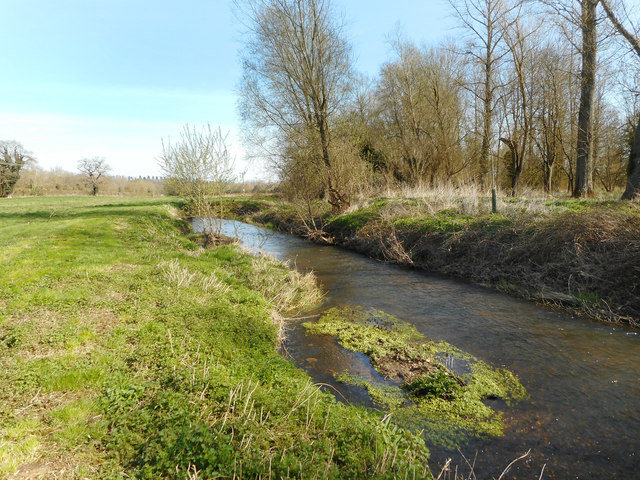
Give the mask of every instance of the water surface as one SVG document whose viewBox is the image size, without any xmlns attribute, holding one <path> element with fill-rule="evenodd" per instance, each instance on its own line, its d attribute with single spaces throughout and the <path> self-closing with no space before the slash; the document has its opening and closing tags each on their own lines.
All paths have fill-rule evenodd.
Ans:
<svg viewBox="0 0 640 480">
<path fill-rule="evenodd" d="M 224 234 L 239 237 L 248 248 L 268 253 L 281 260 L 290 260 L 301 271 L 313 270 L 326 291 L 323 309 L 335 306 L 359 306 L 382 310 L 412 324 L 429 339 L 446 341 L 492 365 L 507 368 L 515 372 L 532 397 L 510 409 L 498 401 L 494 406 L 504 411 L 505 437 L 473 441 L 456 452 L 432 446 L 432 470 L 437 474 L 440 465 L 450 456 L 456 464 L 465 465 L 462 455 L 475 465 L 476 478 L 497 478 L 511 460 L 530 449 L 531 457 L 513 467 L 505 478 L 538 478 L 544 465 L 546 479 L 640 478 L 640 336 L 634 331 L 577 318 L 484 288 L 373 260 L 337 247 L 321 246 L 296 238 L 238 222 L 224 221 Z M 337 383 L 332 374 L 347 371 L 367 377 L 378 378 L 363 355 L 343 349 L 330 337 L 307 334 L 300 320 L 290 322 L 286 348 L 295 363 L 309 372 L 315 381 L 331 384 L 338 390 L 337 397 L 352 402 L 372 405 L 364 389 Z"/>
</svg>

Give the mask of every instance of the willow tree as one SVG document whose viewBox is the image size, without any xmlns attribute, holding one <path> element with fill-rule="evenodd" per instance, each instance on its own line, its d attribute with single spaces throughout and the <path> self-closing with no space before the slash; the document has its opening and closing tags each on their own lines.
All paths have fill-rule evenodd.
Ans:
<svg viewBox="0 0 640 480">
<path fill-rule="evenodd" d="M 178 139 L 173 141 L 169 139 L 162 141 L 162 153 L 157 160 L 170 189 L 187 200 L 190 216 L 203 218 L 203 227 L 208 241 L 216 242 L 221 229 L 220 217 L 222 205 L 221 196 L 234 179 L 233 170 L 233 160 L 227 145 L 228 134 L 223 134 L 219 127 L 215 129 L 208 124 L 198 128 L 185 125 Z"/>
<path fill-rule="evenodd" d="M 308 169 L 322 173 L 329 202 L 338 211 L 349 205 L 349 198 L 340 188 L 340 183 L 331 149 L 333 121 L 342 106 L 348 91 L 351 74 L 351 50 L 343 34 L 343 27 L 332 7 L 330 0 L 239 0 L 237 4 L 247 27 L 246 40 L 242 61 L 243 71 L 240 108 L 242 118 L 246 126 L 259 133 L 254 137 L 265 146 L 275 146 L 281 160 L 293 142 L 304 140 L 303 148 L 314 147 L 318 154 L 307 156 L 313 164 Z"/>
<path fill-rule="evenodd" d="M 412 43 L 398 38 L 392 45 L 398 58 L 383 65 L 376 91 L 379 117 L 384 129 L 378 140 L 380 151 L 385 153 L 395 178 L 414 186 L 433 186 L 440 182 L 451 183 L 454 176 L 467 167 L 461 151 L 462 136 L 461 125 L 464 115 L 463 111 L 462 72 L 451 49 L 432 49 L 418 48 Z"/>
</svg>

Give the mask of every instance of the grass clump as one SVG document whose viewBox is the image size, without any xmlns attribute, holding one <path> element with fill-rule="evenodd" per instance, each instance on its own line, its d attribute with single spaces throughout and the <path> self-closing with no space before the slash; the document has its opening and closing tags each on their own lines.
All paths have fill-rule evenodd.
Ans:
<svg viewBox="0 0 640 480">
<path fill-rule="evenodd" d="M 427 442 L 455 448 L 472 436 L 498 436 L 503 434 L 502 414 L 494 410 L 483 401 L 489 398 L 501 398 L 509 404 L 527 398 L 526 390 L 512 373 L 503 369 L 494 368 L 449 344 L 428 340 L 410 325 L 382 312 L 367 312 L 359 308 L 330 309 L 317 323 L 305 323 L 306 327 L 311 333 L 334 335 L 345 348 L 366 354 L 377 372 L 390 381 L 382 384 L 345 373 L 338 375 L 338 380 L 366 388 L 375 404 L 388 409 L 398 424 L 424 431 Z M 465 366 L 464 371 L 456 372 L 446 367 L 441 359 L 445 355 L 454 356 Z"/>
<path fill-rule="evenodd" d="M 338 403 L 277 352 L 280 333 L 279 315 L 316 303 L 320 295 L 312 276 L 299 274 L 272 259 L 251 257 L 232 244 L 203 249 L 184 233 L 185 223 L 174 214 L 180 205 L 167 203 L 167 199 L 103 198 L 99 197 L 4 199 L 0 206 L 0 379 L 0 478 L 226 478 L 395 478 L 406 473 L 428 478 L 426 445 L 418 436 L 382 421 L 381 414 Z"/>
</svg>

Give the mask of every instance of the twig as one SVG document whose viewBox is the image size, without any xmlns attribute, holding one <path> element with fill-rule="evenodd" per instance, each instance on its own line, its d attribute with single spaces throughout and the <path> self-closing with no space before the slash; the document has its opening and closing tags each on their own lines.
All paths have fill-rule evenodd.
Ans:
<svg viewBox="0 0 640 480">
<path fill-rule="evenodd" d="M 442 476 L 444 473 L 449 471 L 450 470 L 450 466 L 452 459 L 450 458 L 448 458 L 445 463 L 441 470 L 441 471 L 436 480 L 440 480 Z"/>
<path fill-rule="evenodd" d="M 38 397 L 42 389 L 41 387 L 40 387 L 33 398 L 32 397 L 31 401 L 25 406 L 15 412 L 19 414 L 21 413 L 29 408 L 34 404 Z"/>
<path fill-rule="evenodd" d="M 539 480 L 541 480 L 543 476 L 544 471 L 546 467 L 546 463 L 545 463 L 542 468 L 539 478 Z"/>
<path fill-rule="evenodd" d="M 516 463 L 518 461 L 530 455 L 531 449 L 529 449 L 526 453 L 515 459 L 506 467 L 498 479 L 499 480 L 501 480 L 506 473 L 508 472 L 512 465 Z"/>
</svg>

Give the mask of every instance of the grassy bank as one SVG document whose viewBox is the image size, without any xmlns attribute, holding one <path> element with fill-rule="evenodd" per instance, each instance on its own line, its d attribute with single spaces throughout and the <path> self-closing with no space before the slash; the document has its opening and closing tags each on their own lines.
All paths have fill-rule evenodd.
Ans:
<svg viewBox="0 0 640 480">
<path fill-rule="evenodd" d="M 419 437 L 381 421 L 381 414 L 342 404 L 313 385 L 307 375 L 277 353 L 279 334 L 278 317 L 318 300 L 314 282 L 273 261 L 246 255 L 235 245 L 202 250 L 177 215 L 177 207 L 162 199 L 66 198 L 4 199 L 0 207 L 0 478 L 192 478 L 410 478 L 427 476 L 425 444 Z"/>
<path fill-rule="evenodd" d="M 601 201 L 503 199 L 498 214 L 488 213 L 489 200 L 466 196 L 457 197 L 449 192 L 448 197 L 380 198 L 367 201 L 340 215 L 333 214 L 326 204 L 316 203 L 311 208 L 267 199 L 226 199 L 228 215 L 267 225 L 317 241 L 339 244 L 382 260 L 408 265 L 494 287 L 510 294 L 562 307 L 603 320 L 638 325 L 640 318 L 640 204 L 627 202 Z"/>
</svg>

